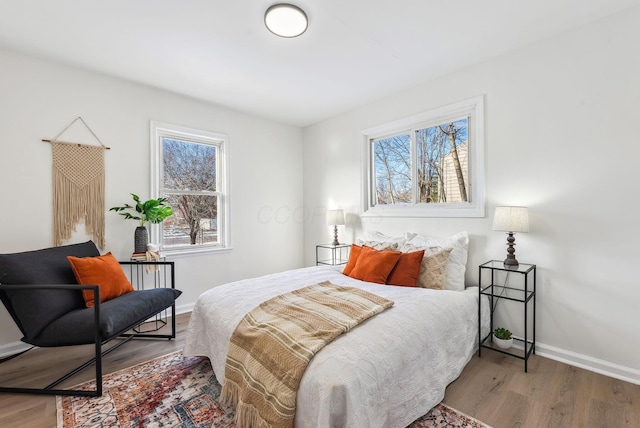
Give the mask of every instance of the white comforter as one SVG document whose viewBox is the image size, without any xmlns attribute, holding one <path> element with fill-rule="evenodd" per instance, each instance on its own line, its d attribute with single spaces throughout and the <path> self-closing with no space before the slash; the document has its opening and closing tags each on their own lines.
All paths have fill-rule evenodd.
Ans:
<svg viewBox="0 0 640 428">
<path fill-rule="evenodd" d="M 209 357 L 217 379 L 223 382 L 229 341 L 236 326 L 245 314 L 263 301 L 280 294 L 326 280 L 335 284 L 359 287 L 395 301 L 394 306 L 366 321 L 326 346 L 313 358 L 302 378 L 298 391 L 295 424 L 297 428 L 316 427 L 405 427 L 442 400 L 446 386 L 458 377 L 477 347 L 478 288 L 461 291 L 450 291 L 380 285 L 359 281 L 343 275 L 336 268 L 321 266 L 288 271 L 218 286 L 202 294 L 196 303 L 189 323 L 184 354 Z M 488 313 L 483 313 L 483 326 L 489 326 Z"/>
</svg>

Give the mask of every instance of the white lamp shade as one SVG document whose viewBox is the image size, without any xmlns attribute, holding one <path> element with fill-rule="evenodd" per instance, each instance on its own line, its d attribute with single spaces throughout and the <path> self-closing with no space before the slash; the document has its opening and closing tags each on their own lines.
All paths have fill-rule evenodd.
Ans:
<svg viewBox="0 0 640 428">
<path fill-rule="evenodd" d="M 298 36 L 305 32 L 307 28 L 308 22 L 307 16 L 303 10 L 296 6 L 289 4 L 281 3 L 283 4 L 276 4 L 268 8 L 265 14 L 265 25 L 272 33 L 281 37 L 289 38 Z"/>
<path fill-rule="evenodd" d="M 493 225 L 492 230 L 511 232 L 529 232 L 529 228 L 528 207 L 507 206 L 505 207 L 496 207 L 494 215 Z"/>
<path fill-rule="evenodd" d="M 330 225 L 343 225 L 345 224 L 345 220 L 344 213 L 342 209 L 337 209 L 333 210 L 328 210 L 327 213 L 327 224 Z"/>
</svg>

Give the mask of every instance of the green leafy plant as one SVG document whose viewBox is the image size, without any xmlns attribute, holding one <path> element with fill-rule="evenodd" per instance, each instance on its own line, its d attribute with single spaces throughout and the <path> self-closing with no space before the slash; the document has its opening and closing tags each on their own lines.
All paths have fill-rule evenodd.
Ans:
<svg viewBox="0 0 640 428">
<path fill-rule="evenodd" d="M 113 207 L 108 210 L 117 212 L 126 219 L 131 219 L 140 221 L 140 226 L 145 226 L 145 222 L 160 223 L 173 214 L 172 208 L 168 205 L 166 203 L 167 198 L 150 199 L 144 202 L 141 202 L 139 196 L 132 193 L 132 197 L 135 203 L 134 206 L 127 204 L 117 207 Z"/>
<path fill-rule="evenodd" d="M 507 340 L 511 339 L 512 335 L 512 332 L 507 329 L 501 327 L 494 329 L 494 335 L 499 339 Z"/>
</svg>

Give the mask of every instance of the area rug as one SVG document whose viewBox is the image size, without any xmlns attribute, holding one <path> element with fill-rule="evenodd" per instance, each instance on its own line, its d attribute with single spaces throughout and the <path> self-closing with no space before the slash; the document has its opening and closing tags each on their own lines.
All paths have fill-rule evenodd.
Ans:
<svg viewBox="0 0 640 428">
<path fill-rule="evenodd" d="M 99 397 L 57 397 L 57 428 L 87 428 L 91 427 L 112 428 L 179 428 L 207 428 L 212 427 L 235 428 L 233 411 L 218 404 L 221 387 L 214 376 L 208 358 L 184 356 L 178 351 L 114 373 L 103 376 L 103 395 Z M 429 412 L 411 424 L 409 428 L 490 428 L 485 424 L 441 403 Z M 95 389 L 95 382 L 88 382 L 73 389 Z"/>
</svg>

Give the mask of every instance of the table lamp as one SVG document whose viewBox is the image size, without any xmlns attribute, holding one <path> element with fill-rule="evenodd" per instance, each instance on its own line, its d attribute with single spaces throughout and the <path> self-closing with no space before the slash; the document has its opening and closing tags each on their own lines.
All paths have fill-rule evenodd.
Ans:
<svg viewBox="0 0 640 428">
<path fill-rule="evenodd" d="M 345 220 L 344 213 L 342 209 L 336 209 L 332 210 L 327 210 L 327 225 L 334 225 L 334 239 L 332 245 L 336 246 L 339 245 L 338 236 L 338 225 L 345 225 Z"/>
<path fill-rule="evenodd" d="M 514 232 L 529 232 L 528 207 L 507 206 L 495 208 L 493 224 L 492 230 L 507 232 L 507 257 L 504 261 L 504 265 L 510 267 L 517 267 L 519 264 L 515 256 L 515 241 Z"/>
</svg>

